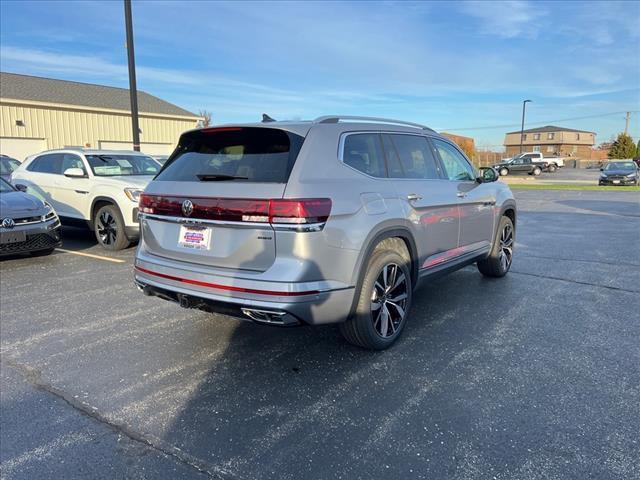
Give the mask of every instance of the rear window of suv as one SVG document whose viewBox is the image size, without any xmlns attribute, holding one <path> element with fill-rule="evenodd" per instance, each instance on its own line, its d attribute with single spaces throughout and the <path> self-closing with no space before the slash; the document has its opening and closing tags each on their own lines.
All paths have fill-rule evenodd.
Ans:
<svg viewBox="0 0 640 480">
<path fill-rule="evenodd" d="M 278 129 L 255 127 L 221 127 L 194 131 L 183 135 L 175 152 L 155 179 L 161 181 L 205 181 L 226 180 L 269 183 L 286 183 L 304 140 L 301 136 Z"/>
</svg>

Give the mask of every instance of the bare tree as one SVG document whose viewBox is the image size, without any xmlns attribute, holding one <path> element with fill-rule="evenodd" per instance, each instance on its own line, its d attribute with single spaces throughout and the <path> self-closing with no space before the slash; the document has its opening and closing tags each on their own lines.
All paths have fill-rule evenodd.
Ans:
<svg viewBox="0 0 640 480">
<path fill-rule="evenodd" d="M 202 119 L 202 126 L 204 127 L 211 126 L 212 114 L 210 111 L 206 110 L 201 110 L 197 113 Z"/>
</svg>

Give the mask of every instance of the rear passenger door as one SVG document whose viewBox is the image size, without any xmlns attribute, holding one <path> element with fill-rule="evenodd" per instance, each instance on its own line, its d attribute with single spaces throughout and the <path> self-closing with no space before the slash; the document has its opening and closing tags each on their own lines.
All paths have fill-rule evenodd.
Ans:
<svg viewBox="0 0 640 480">
<path fill-rule="evenodd" d="M 451 252 L 458 246 L 459 214 L 456 193 L 456 186 L 443 178 L 443 174 L 426 137 L 419 135 L 392 133 L 383 133 L 381 136 L 387 165 L 388 177 L 392 179 L 398 196 L 403 206 L 406 217 L 413 230 L 414 238 L 416 239 L 421 268 L 433 267 L 449 258 L 446 252 Z"/>
<path fill-rule="evenodd" d="M 460 255 L 485 248 L 490 244 L 492 238 L 494 217 L 493 213 L 495 204 L 495 188 L 489 183 L 477 183 L 475 170 L 470 162 L 456 146 L 449 142 L 439 139 L 433 138 L 432 141 L 449 183 L 454 186 L 458 204 L 460 209 L 460 231 L 458 247 Z"/>
</svg>

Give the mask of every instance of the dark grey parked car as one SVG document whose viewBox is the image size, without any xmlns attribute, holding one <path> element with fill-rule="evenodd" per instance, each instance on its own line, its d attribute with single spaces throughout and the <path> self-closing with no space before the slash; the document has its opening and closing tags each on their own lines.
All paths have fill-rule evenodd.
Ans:
<svg viewBox="0 0 640 480">
<path fill-rule="evenodd" d="M 0 256 L 28 253 L 35 255 L 46 255 L 51 253 L 56 247 L 61 245 L 60 234 L 60 222 L 56 213 L 50 205 L 34 196 L 18 190 L 3 179 L 0 179 Z"/>
</svg>

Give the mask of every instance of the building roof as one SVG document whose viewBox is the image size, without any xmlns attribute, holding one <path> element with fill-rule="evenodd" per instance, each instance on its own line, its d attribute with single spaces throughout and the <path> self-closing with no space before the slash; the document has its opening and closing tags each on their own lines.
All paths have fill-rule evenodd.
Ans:
<svg viewBox="0 0 640 480">
<path fill-rule="evenodd" d="M 523 133 L 540 133 L 555 132 L 564 131 L 569 132 L 590 133 L 594 133 L 594 132 L 561 127 L 548 125 L 548 126 L 541 127 L 529 129 L 524 130 Z M 518 129 L 517 131 L 509 132 L 506 134 L 518 134 L 522 132 Z"/>
<path fill-rule="evenodd" d="M 99 108 L 130 111 L 130 95 L 128 89 L 92 84 L 9 73 L 0 72 L 0 97 L 7 99 L 31 101 Z M 138 108 L 141 113 L 159 114 L 185 116 L 198 118 L 198 116 L 188 111 L 138 89 Z"/>
</svg>

